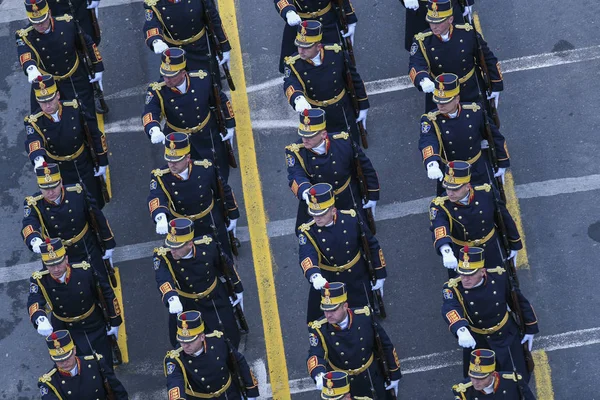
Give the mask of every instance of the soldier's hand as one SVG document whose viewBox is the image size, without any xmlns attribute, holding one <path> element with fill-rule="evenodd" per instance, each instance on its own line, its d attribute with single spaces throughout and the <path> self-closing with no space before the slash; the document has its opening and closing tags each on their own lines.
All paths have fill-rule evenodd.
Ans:
<svg viewBox="0 0 600 400">
<path fill-rule="evenodd" d="M 45 160 L 44 157 L 40 156 L 37 156 L 34 160 L 34 170 L 40 167 L 42 167 Z"/>
<path fill-rule="evenodd" d="M 98 170 L 93 170 L 95 171 L 94 176 L 97 177 L 102 176 L 106 181 L 106 174 L 107 166 L 100 166 L 99 165 Z"/>
<path fill-rule="evenodd" d="M 164 145 L 165 137 L 165 136 L 159 127 L 152 127 L 150 130 L 150 138 L 152 143 L 154 144 L 163 143 Z"/>
<path fill-rule="evenodd" d="M 242 309 L 242 311 L 244 310 L 243 299 L 243 292 L 239 292 L 241 293 L 235 293 L 236 297 L 235 299 L 231 298 L 230 297 L 230 301 L 232 305 L 232 307 L 234 307 L 239 304 Z"/>
<path fill-rule="evenodd" d="M 352 45 L 354 45 L 354 37 L 356 25 L 356 23 L 350 23 L 352 24 L 348 24 L 348 31 L 346 32 L 341 32 L 343 37 L 345 38 L 349 37 Z"/>
<path fill-rule="evenodd" d="M 469 331 L 466 327 L 461 327 L 457 332 L 458 339 L 458 343 L 461 347 L 466 348 L 470 348 L 474 349 L 476 345 L 476 341 L 475 340 Z"/>
<path fill-rule="evenodd" d="M 499 167 L 497 172 L 494 175 L 495 179 L 496 178 L 500 177 L 502 181 L 503 185 L 504 183 L 504 178 L 506 170 L 506 168 L 503 168 Z"/>
<path fill-rule="evenodd" d="M 94 76 L 89 82 L 91 83 L 98 82 L 99 86 L 100 86 L 100 90 L 103 90 L 103 86 L 102 82 L 103 72 L 101 71 L 99 72 L 95 72 Z"/>
<path fill-rule="evenodd" d="M 481 149 L 488 149 L 489 147 L 489 142 L 485 139 L 481 141 Z"/>
<path fill-rule="evenodd" d="M 371 200 L 370 200 L 365 204 L 363 205 L 363 209 L 371 209 L 372 214 L 374 219 L 375 217 L 375 212 L 377 201 Z"/>
<path fill-rule="evenodd" d="M 31 246 L 34 253 L 40 254 L 41 253 L 40 246 L 43 242 L 40 238 L 36 237 L 37 238 L 32 239 L 30 243 Z"/>
<path fill-rule="evenodd" d="M 154 53 L 157 54 L 161 54 L 170 47 L 162 40 L 161 39 L 157 39 L 155 40 L 154 40 L 152 45 Z"/>
<path fill-rule="evenodd" d="M 495 107 L 497 108 L 499 104 L 499 92 L 493 92 L 486 98 L 489 100 L 493 99 L 494 101 Z"/>
<path fill-rule="evenodd" d="M 291 10 L 286 13 L 286 17 L 287 23 L 290 26 L 295 26 L 299 25 L 302 21 L 300 17 L 295 11 Z"/>
<path fill-rule="evenodd" d="M 395 393 L 396 396 L 398 396 L 398 390 L 399 380 L 393 380 L 395 381 L 391 381 L 389 385 L 386 385 L 385 389 L 388 390 L 388 391 L 393 389 Z"/>
<path fill-rule="evenodd" d="M 87 7 L 87 9 L 94 9 L 98 8 L 99 4 L 99 1 L 93 0 Z"/>
<path fill-rule="evenodd" d="M 360 110 L 359 113 L 358 117 L 356 120 L 357 123 L 362 122 L 363 128 L 366 129 L 366 123 L 368 110 L 366 109 L 364 110 Z"/>
<path fill-rule="evenodd" d="M 118 337 L 119 327 L 120 326 L 114 326 L 107 330 L 107 336 L 113 335 L 116 339 Z"/>
<path fill-rule="evenodd" d="M 302 198 L 307 204 L 308 206 L 309 202 L 309 189 L 306 189 L 302 194 Z"/>
<path fill-rule="evenodd" d="M 312 284 L 314 289 L 316 290 L 320 290 L 327 284 L 327 280 L 319 273 L 315 273 L 310 277 L 310 281 Z"/>
<path fill-rule="evenodd" d="M 521 344 L 523 344 L 527 343 L 529 351 L 533 351 L 532 350 L 534 335 L 532 334 L 525 334 L 521 342 Z"/>
<path fill-rule="evenodd" d="M 433 93 L 435 86 L 433 82 L 427 77 L 426 77 L 422 79 L 420 83 L 419 83 L 424 93 Z"/>
<path fill-rule="evenodd" d="M 405 0 L 404 3 L 406 9 L 418 10 L 419 6 L 419 1 L 417 0 Z"/>
<path fill-rule="evenodd" d="M 33 65 L 30 65 L 26 70 L 27 75 L 29 83 L 31 84 L 32 83 L 39 77 L 41 77 L 41 74 L 37 67 Z"/>
<path fill-rule="evenodd" d="M 156 233 L 159 234 L 167 234 L 168 232 L 168 224 L 166 216 L 164 213 L 160 213 L 155 217 L 156 227 Z"/>
<path fill-rule="evenodd" d="M 114 249 L 106 249 L 104 255 L 102 257 L 103 260 L 111 259 L 114 251 Z"/>
<path fill-rule="evenodd" d="M 299 113 L 300 113 L 307 109 L 311 109 L 312 108 L 304 96 L 298 96 L 294 101 L 295 107 L 295 111 Z"/>
<path fill-rule="evenodd" d="M 219 62 L 219 66 L 221 66 L 226 63 L 228 68 L 230 67 L 230 52 L 228 51 L 222 53 L 222 58 Z"/>
<path fill-rule="evenodd" d="M 472 21 L 472 6 L 465 6 L 464 12 L 463 13 L 463 17 L 467 17 L 470 24 Z"/>
<path fill-rule="evenodd" d="M 183 312 L 183 307 L 178 296 L 173 296 L 168 299 L 169 307 L 169 313 L 172 314 L 178 314 L 182 312 Z"/>
<path fill-rule="evenodd" d="M 372 284 L 371 282 L 372 291 L 380 290 L 381 296 L 383 296 L 383 294 L 385 278 L 383 279 L 377 279 L 375 284 Z"/>
<path fill-rule="evenodd" d="M 451 247 L 447 244 L 446 244 L 442 246 L 441 246 L 440 250 L 442 255 L 444 268 L 445 267 L 449 269 L 456 269 L 458 265 L 458 262 L 452 251 Z"/>
<path fill-rule="evenodd" d="M 45 337 L 50 335 L 53 331 L 53 328 L 51 324 L 48 319 L 44 316 L 41 316 L 37 318 L 36 323 L 38 326 L 37 328 L 37 332 L 41 335 Z"/>
<path fill-rule="evenodd" d="M 235 128 L 227 128 L 227 134 L 224 136 L 221 134 L 222 141 L 224 142 L 228 140 L 231 142 L 233 139 L 235 132 Z"/>
<path fill-rule="evenodd" d="M 433 180 L 438 179 L 439 181 L 443 181 L 444 175 L 439 167 L 439 165 L 437 161 L 432 161 L 427 164 L 427 174 L 428 178 Z"/>
<path fill-rule="evenodd" d="M 319 391 L 323 389 L 323 379 L 324 373 L 318 373 L 315 379 L 316 386 Z"/>
<path fill-rule="evenodd" d="M 231 219 L 229 224 L 226 229 L 227 229 L 228 232 L 233 231 L 235 237 L 236 235 L 237 219 Z"/>
</svg>

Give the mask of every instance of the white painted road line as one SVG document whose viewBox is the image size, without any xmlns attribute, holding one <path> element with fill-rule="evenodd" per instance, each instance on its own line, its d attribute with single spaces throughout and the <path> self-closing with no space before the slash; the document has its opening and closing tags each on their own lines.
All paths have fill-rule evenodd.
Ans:
<svg viewBox="0 0 600 400">
<path fill-rule="evenodd" d="M 518 199 L 525 199 L 554 196 L 564 194 L 600 190 L 600 173 L 581 177 L 565 178 L 516 185 L 515 189 Z M 426 213 L 431 197 L 402 202 L 395 202 L 378 206 L 375 220 L 380 221 L 391 220 L 411 215 Z M 114 252 L 113 259 L 115 263 L 131 261 L 141 259 L 147 259 L 149 263 L 154 248 L 162 245 L 162 240 L 153 241 L 117 247 Z M 32 272 L 39 269 L 41 265 L 39 261 L 0 268 L 0 284 L 10 282 L 28 279 Z M 294 234 L 295 217 L 288 219 L 269 222 L 267 228 L 269 237 L 273 238 Z M 248 227 L 237 227 L 237 235 L 241 242 L 249 242 Z"/>
</svg>

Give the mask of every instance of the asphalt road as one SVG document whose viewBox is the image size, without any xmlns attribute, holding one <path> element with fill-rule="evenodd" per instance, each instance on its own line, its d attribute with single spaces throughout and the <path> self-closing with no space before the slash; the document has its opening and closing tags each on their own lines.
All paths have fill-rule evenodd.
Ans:
<svg viewBox="0 0 600 400">
<path fill-rule="evenodd" d="M 540 322 L 540 334 L 536 341 L 538 368 L 535 380 L 539 399 L 598 399 L 596 384 L 600 337 L 600 296 L 597 289 L 600 230 L 597 200 L 600 184 L 597 159 L 600 119 L 595 106 L 599 99 L 600 41 L 598 31 L 600 4 L 597 0 L 582 0 L 568 5 L 558 0 L 487 0 L 476 3 L 487 42 L 505 67 L 505 89 L 500 98 L 501 128 L 508 141 L 516 190 L 530 267 L 519 272 L 524 292 L 534 306 Z M 370 91 L 369 123 L 370 147 L 367 152 L 379 173 L 382 197 L 378 207 L 378 237 L 386 255 L 389 277 L 384 288 L 389 317 L 383 324 L 396 345 L 405 373 L 398 398 L 427 399 L 451 399 L 449 388 L 461 378 L 460 351 L 440 316 L 441 292 L 446 273 L 431 245 L 426 204 L 434 194 L 434 186 L 426 177 L 417 147 L 419 120 L 424 100 L 422 94 L 406 85 L 408 54 L 403 50 L 404 11 L 397 1 L 354 1 L 359 19 L 355 48 L 359 70 Z M 132 399 L 165 399 L 162 359 L 169 347 L 166 328 L 167 314 L 154 283 L 150 242 L 158 240 L 145 203 L 150 170 L 163 164 L 161 147 L 151 145 L 142 132 L 140 120 L 144 99 L 144 86 L 158 77 L 158 58 L 143 44 L 143 13 L 140 1 L 108 1 L 100 13 L 104 35 L 101 49 L 106 65 L 104 84 L 111 111 L 104 120 L 108 134 L 114 201 L 105 208 L 119 246 L 115 256 L 121 274 L 130 363 L 117 369 Z M 236 5 L 253 138 L 261 188 L 243 187 L 238 170 L 229 179 L 243 211 L 246 202 L 255 204 L 257 190 L 261 189 L 269 228 L 272 266 L 284 349 L 266 348 L 263 325 L 272 326 L 275 316 L 261 314 L 255 270 L 250 242 L 244 241 L 237 264 L 245 287 L 245 308 L 252 333 L 244 340 L 245 354 L 260 380 L 262 395 L 270 393 L 267 358 L 283 355 L 293 399 L 317 398 L 307 377 L 305 363 L 308 347 L 304 322 L 307 286 L 297 262 L 297 243 L 288 220 L 295 217 L 297 203 L 287 186 L 283 147 L 295 140 L 295 114 L 285 102 L 277 66 L 283 24 L 270 1 L 238 1 Z M 13 32 L 24 24 L 6 17 L 0 20 L 0 139 L 1 220 L 0 261 L 0 345 L 2 362 L 1 399 L 39 399 L 36 380 L 51 367 L 43 340 L 29 324 L 25 305 L 29 286 L 23 278 L 33 270 L 37 258 L 24 247 L 20 237 L 23 197 L 36 190 L 34 175 L 23 148 L 25 133 L 21 122 L 29 109 L 29 88 L 17 60 Z M 13 16 L 21 1 L 5 0 L 0 3 L 0 13 Z M 245 211 L 238 227 L 248 225 Z M 241 228 L 241 237 L 248 239 L 248 230 Z M 241 164 L 242 172 L 254 166 Z"/>
</svg>

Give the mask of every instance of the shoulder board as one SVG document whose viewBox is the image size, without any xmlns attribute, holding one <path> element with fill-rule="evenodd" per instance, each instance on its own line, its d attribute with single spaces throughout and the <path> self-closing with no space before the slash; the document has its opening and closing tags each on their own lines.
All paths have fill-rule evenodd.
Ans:
<svg viewBox="0 0 600 400">
<path fill-rule="evenodd" d="M 79 106 L 79 104 L 77 100 L 75 99 L 71 101 L 66 101 L 62 102 L 62 105 L 65 106 L 71 107 L 75 109 L 77 109 Z"/>
<path fill-rule="evenodd" d="M 432 202 L 433 204 L 439 206 L 444 204 L 448 199 L 448 197 L 446 196 L 441 196 L 433 199 Z"/>
<path fill-rule="evenodd" d="M 214 164 L 210 161 L 211 160 L 205 159 L 201 160 L 195 160 L 193 164 L 198 166 L 202 166 L 207 169 Z"/>
<path fill-rule="evenodd" d="M 223 336 L 223 332 L 216 330 L 210 333 L 205 335 L 206 337 L 211 338 L 213 337 L 220 338 Z"/>
<path fill-rule="evenodd" d="M 464 23 L 466 24 L 458 24 L 454 25 L 455 28 L 462 29 L 468 32 L 469 31 L 470 31 L 474 28 L 468 23 Z"/>
<path fill-rule="evenodd" d="M 154 248 L 154 253 L 155 253 L 159 256 L 163 256 L 170 252 L 170 249 L 164 247 L 160 247 L 158 248 Z"/>
<path fill-rule="evenodd" d="M 336 53 L 340 52 L 342 49 L 342 48 L 339 44 L 335 43 L 337 44 L 330 45 L 326 45 L 323 47 L 324 49 L 329 51 L 333 51 Z"/>
<path fill-rule="evenodd" d="M 358 315 L 362 315 L 363 314 L 367 316 L 370 316 L 371 314 L 371 310 L 369 306 L 363 306 L 365 307 L 353 310 L 354 314 Z"/>
<path fill-rule="evenodd" d="M 39 201 L 43 199 L 43 195 L 39 194 L 41 195 L 35 196 L 30 196 L 26 197 L 26 201 L 29 206 L 34 205 L 36 205 L 37 201 Z"/>
<path fill-rule="evenodd" d="M 44 113 L 41 111 L 36 114 L 30 115 L 25 117 L 25 122 L 29 123 L 33 123 L 37 122 L 38 118 L 40 118 Z"/>
<path fill-rule="evenodd" d="M 86 270 L 90 268 L 91 266 L 89 263 L 84 261 L 84 262 L 79 263 L 71 265 L 72 268 L 76 268 Z"/>
<path fill-rule="evenodd" d="M 38 280 L 36 279 L 40 279 L 45 275 L 49 274 L 49 271 L 47 270 L 43 270 L 41 271 L 36 271 L 32 273 L 32 278 Z"/>
<path fill-rule="evenodd" d="M 323 319 L 313 321 L 308 324 L 309 327 L 315 329 L 320 329 L 322 325 L 326 324 L 327 323 L 327 319 L 325 318 L 321 318 Z"/>
<path fill-rule="evenodd" d="M 520 374 L 510 373 L 502 373 L 501 375 L 503 379 L 511 380 L 516 382 L 522 380 L 522 376 Z M 514 376 L 516 375 L 517 377 Z"/>
<path fill-rule="evenodd" d="M 44 374 L 39 378 L 39 382 L 45 383 L 50 382 L 52 375 L 57 372 L 57 369 L 55 368 Z"/>
<path fill-rule="evenodd" d="M 33 26 L 29 26 L 29 27 L 22 29 L 21 29 L 16 32 L 19 37 L 26 37 L 30 31 L 31 32 L 34 29 Z"/>
<path fill-rule="evenodd" d="M 459 282 L 461 281 L 461 277 L 459 276 L 460 277 L 450 279 L 446 284 L 449 287 L 447 288 L 452 288 L 457 287 Z"/>
<path fill-rule="evenodd" d="M 55 20 L 69 22 L 72 20 L 73 20 L 73 18 L 72 16 L 68 14 L 64 14 L 64 15 L 59 17 L 55 17 Z"/>
<path fill-rule="evenodd" d="M 104 357 L 100 354 L 96 353 L 94 357 L 94 355 L 83 356 L 84 360 L 89 360 L 87 361 L 94 360 L 96 358 L 98 361 L 102 359 Z"/>
<path fill-rule="evenodd" d="M 353 209 L 349 210 L 339 210 L 341 214 L 349 215 L 354 218 L 357 215 L 355 210 Z"/>
<path fill-rule="evenodd" d="M 160 91 L 163 86 L 165 86 L 165 82 L 163 81 L 161 82 L 154 82 L 149 85 L 150 89 L 154 90 L 155 91 Z"/>
<path fill-rule="evenodd" d="M 213 240 L 213 238 L 209 236 L 205 235 L 203 235 L 202 238 L 195 240 L 194 239 L 194 244 L 200 244 L 209 245 Z"/>
<path fill-rule="evenodd" d="M 474 189 L 478 191 L 482 191 L 482 190 L 486 192 L 490 192 L 491 188 L 491 185 L 486 183 L 487 184 L 480 185 L 475 187 Z"/>
<path fill-rule="evenodd" d="M 433 35 L 433 32 L 431 31 L 427 31 L 425 32 L 421 32 L 414 35 L 414 38 L 419 41 L 421 41 L 425 39 L 425 38 Z"/>
<path fill-rule="evenodd" d="M 179 358 L 180 354 L 183 350 L 183 349 L 181 346 L 179 349 L 167 351 L 166 358 Z"/>
<path fill-rule="evenodd" d="M 499 275 L 501 275 L 506 272 L 506 269 L 502 267 L 498 266 L 499 267 L 491 268 L 486 269 L 486 272 L 491 273 L 496 273 Z"/>
<path fill-rule="evenodd" d="M 463 104 L 461 105 L 463 109 L 471 110 L 475 112 L 479 111 L 482 108 L 476 103 L 474 102 L 470 104 Z"/>
<path fill-rule="evenodd" d="M 300 59 L 300 55 L 299 54 L 295 54 L 297 55 L 285 57 L 284 62 L 289 65 L 293 65 L 296 61 Z"/>
<path fill-rule="evenodd" d="M 151 172 L 154 176 L 159 177 L 164 175 L 165 174 L 170 172 L 171 171 L 167 168 L 163 169 L 155 169 Z"/>
<path fill-rule="evenodd" d="M 333 135 L 332 136 L 333 139 L 342 139 L 347 140 L 349 138 L 349 134 L 346 132 L 343 132 Z"/>
<path fill-rule="evenodd" d="M 187 74 L 191 77 L 203 79 L 207 76 L 208 76 L 208 73 L 203 70 L 198 70 Z"/>
<path fill-rule="evenodd" d="M 285 147 L 286 149 L 295 153 L 299 151 L 302 148 L 304 148 L 304 144 L 302 143 L 293 143 Z"/>
<path fill-rule="evenodd" d="M 452 386 L 452 390 L 459 393 L 464 393 L 466 392 L 468 388 L 472 386 L 472 383 L 470 382 L 466 383 L 460 383 Z"/>
<path fill-rule="evenodd" d="M 422 115 L 426 117 L 430 120 L 433 121 L 434 121 L 438 118 L 436 117 L 441 113 L 438 111 L 433 111 Z"/>
<path fill-rule="evenodd" d="M 144 0 L 144 2 L 147 6 L 151 7 L 155 6 L 158 2 L 158 0 Z"/>
<path fill-rule="evenodd" d="M 311 221 L 307 223 L 303 223 L 305 224 L 300 225 L 299 229 L 301 232 L 305 232 L 311 229 L 309 228 L 315 223 L 314 220 Z"/>
<path fill-rule="evenodd" d="M 82 193 L 83 189 L 81 185 L 82 184 L 77 183 L 77 184 L 66 186 L 66 190 L 70 192 L 77 192 L 78 194 Z"/>
</svg>

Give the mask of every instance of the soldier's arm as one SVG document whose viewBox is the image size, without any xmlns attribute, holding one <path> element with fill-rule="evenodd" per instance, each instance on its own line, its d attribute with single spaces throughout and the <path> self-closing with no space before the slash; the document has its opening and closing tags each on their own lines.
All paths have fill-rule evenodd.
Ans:
<svg viewBox="0 0 600 400">
<path fill-rule="evenodd" d="M 127 391 L 123 385 L 116 376 L 113 369 L 107 365 L 104 357 L 100 357 L 99 362 L 104 371 L 104 375 L 106 378 L 110 386 L 114 393 L 116 400 L 128 400 L 129 398 Z"/>
<path fill-rule="evenodd" d="M 215 175 L 216 179 L 219 179 L 222 185 L 225 196 L 225 207 L 227 207 L 230 219 L 239 219 L 240 215 L 239 209 L 233 191 L 228 183 L 224 182 L 222 178 Z"/>
<path fill-rule="evenodd" d="M 327 366 L 327 361 L 325 357 L 325 350 L 322 343 L 321 338 L 317 332 L 317 330 L 313 328 L 309 326 L 309 349 L 307 361 L 307 369 L 310 376 L 314 380 L 319 373 L 326 373 L 327 371 L 326 364 Z"/>
<path fill-rule="evenodd" d="M 37 66 L 37 58 L 32 48 L 26 43 L 24 39 L 21 35 L 26 35 L 26 28 L 21 30 L 17 31 L 16 36 L 17 50 L 20 64 L 22 68 L 24 73 L 27 75 L 26 71 L 28 67 L 33 66 Z"/>
<path fill-rule="evenodd" d="M 167 205 L 169 205 L 167 197 L 163 190 L 163 189 L 153 171 L 151 175 L 150 187 L 150 191 L 147 199 L 149 211 L 152 219 L 154 221 L 157 215 L 163 213 L 168 217 L 172 216 Z"/>
<path fill-rule="evenodd" d="M 286 15 L 288 11 L 292 11 L 297 12 L 296 8 L 293 4 L 293 0 L 274 0 L 275 7 L 279 14 L 283 19 L 287 23 Z"/>
<path fill-rule="evenodd" d="M 348 24 L 357 23 L 357 17 L 353 6 L 350 0 L 344 0 L 343 6 L 345 14 L 346 14 L 346 19 Z"/>
<path fill-rule="evenodd" d="M 441 169 L 442 163 L 440 154 L 440 145 L 435 130 L 435 128 L 432 121 L 424 114 L 421 119 L 420 126 L 419 144 L 418 144 L 422 157 L 424 166 L 433 161 L 437 161 Z"/>
<path fill-rule="evenodd" d="M 94 72 L 100 72 L 104 71 L 104 66 L 102 61 L 103 59 L 101 55 L 99 50 L 91 37 L 91 36 L 84 32 L 83 31 L 83 35 L 86 47 L 91 60 L 94 67 Z"/>
<path fill-rule="evenodd" d="M 235 117 L 234 111 L 231 103 L 226 94 L 222 90 L 218 93 L 220 94 L 223 115 L 225 119 L 225 124 L 227 128 L 233 128 L 236 126 Z"/>
<path fill-rule="evenodd" d="M 302 85 L 292 70 L 290 66 L 286 64 L 284 67 L 284 82 L 283 86 L 284 92 L 288 102 L 293 109 L 295 108 L 295 99 L 300 96 L 305 96 L 303 87 Z"/>
<path fill-rule="evenodd" d="M 162 115 L 162 109 L 158 94 L 149 86 L 146 96 L 144 110 L 142 117 L 142 121 L 145 133 L 146 133 L 150 139 L 150 130 L 154 127 L 158 127 L 160 130 L 160 123 Z"/>
<path fill-rule="evenodd" d="M 490 128 L 494 142 L 496 154 L 498 161 L 498 167 L 502 168 L 506 168 L 510 167 L 510 160 L 505 138 L 501 133 L 498 128 L 493 122 L 490 117 L 488 120 Z"/>
<path fill-rule="evenodd" d="M 386 262 L 384 256 L 383 251 L 380 246 L 376 237 L 372 233 L 366 223 L 363 223 L 363 229 L 368 242 L 372 263 L 375 270 L 375 275 L 377 279 L 382 279 L 387 277 Z"/>
<path fill-rule="evenodd" d="M 37 325 L 36 320 L 41 316 L 47 316 L 45 311 L 46 301 L 36 280 L 32 276 L 30 279 L 28 301 L 27 299 L 27 304 L 29 315 L 30 321 L 37 330 Z"/>
<path fill-rule="evenodd" d="M 450 228 L 449 217 L 442 207 L 432 202 L 430 205 L 429 213 L 430 221 L 430 229 L 432 233 L 433 246 L 440 255 L 440 247 L 446 244 L 452 246 L 451 233 Z"/>
<path fill-rule="evenodd" d="M 159 21 L 157 17 L 151 7 L 144 2 L 145 20 L 143 28 L 144 36 L 146 45 L 153 51 L 153 42 L 156 40 L 163 40 L 162 30 L 162 26 Z"/>
<path fill-rule="evenodd" d="M 42 225 L 37 212 L 34 205 L 28 205 L 27 198 L 24 202 L 24 217 L 22 221 L 22 229 L 21 234 L 26 245 L 32 250 L 31 245 L 31 241 L 35 238 L 42 239 Z"/>
<path fill-rule="evenodd" d="M 26 117 L 24 122 L 26 133 L 25 145 L 25 149 L 32 164 L 37 157 L 46 157 L 47 153 L 45 147 L 45 143 L 43 138 L 34 128 L 33 123 L 29 122 L 28 117 Z"/>
<path fill-rule="evenodd" d="M 510 250 L 521 250 L 523 246 L 518 229 L 515 222 L 507 208 L 505 203 L 500 199 L 500 195 L 496 192 L 495 196 L 498 200 L 498 206 L 502 215 L 503 220 L 506 230 L 506 234 L 508 239 Z M 497 191 L 493 187 L 492 190 Z"/>
<path fill-rule="evenodd" d="M 214 0 L 206 0 L 207 10 L 206 10 L 214 28 L 216 37 L 219 41 L 221 48 L 222 52 L 230 51 L 231 47 L 223 28 L 221 19 L 216 6 L 215 5 Z"/>
<path fill-rule="evenodd" d="M 92 139 L 93 143 L 88 144 L 93 147 L 98 157 L 98 161 L 100 166 L 108 166 L 108 152 L 106 138 L 105 134 L 99 128 L 95 114 L 91 114 L 90 110 L 85 110 L 80 118 L 85 118 L 85 122 L 86 122 L 90 132 Z M 80 127 L 83 129 L 83 126 Z"/>
<path fill-rule="evenodd" d="M 489 48 L 486 41 L 477 33 L 479 40 L 481 44 L 481 47 L 488 70 L 489 76 L 492 86 L 492 91 L 497 92 L 503 90 L 503 79 L 500 64 L 497 58 Z"/>
<path fill-rule="evenodd" d="M 229 348 L 231 349 L 236 360 L 238 365 L 240 374 L 245 386 L 247 393 L 247 397 L 259 397 L 259 390 L 258 383 L 251 370 L 243 354 L 241 354 L 238 350 L 234 348 L 228 343 Z"/>
<path fill-rule="evenodd" d="M 222 249 L 217 243 L 217 252 L 215 252 L 215 258 L 213 261 L 214 265 L 219 265 L 223 268 L 227 268 L 227 272 L 231 279 L 234 286 L 234 291 L 237 293 L 242 293 L 244 289 L 243 285 L 233 261 Z M 221 257 L 223 257 L 223 261 L 226 265 L 221 265 Z"/>
<path fill-rule="evenodd" d="M 391 376 L 391 380 L 399 380 L 402 376 L 400 365 L 400 361 L 395 348 L 392 342 L 387 334 L 383 328 L 376 321 L 374 324 L 374 329 L 376 329 L 381 339 L 384 355 L 386 359 Z"/>
<path fill-rule="evenodd" d="M 537 316 L 532 306 L 528 300 L 523 294 L 519 288 L 515 288 L 519 303 L 523 316 L 525 327 L 525 334 L 535 334 L 539 333 L 538 321 Z"/>
<path fill-rule="evenodd" d="M 321 272 L 321 271 L 318 265 L 319 261 L 318 253 L 318 249 L 316 249 L 312 243 L 308 238 L 306 234 L 300 232 L 298 236 L 299 240 L 299 262 L 305 277 L 309 282 L 312 275 Z"/>
<path fill-rule="evenodd" d="M 177 296 L 177 293 L 173 279 L 165 260 L 155 252 L 153 258 L 153 267 L 155 271 L 155 276 L 157 287 L 161 294 L 163 303 L 168 307 L 169 304 L 168 301 L 172 296 Z"/>
<path fill-rule="evenodd" d="M 121 307 L 112 287 L 106 277 L 98 274 L 94 268 L 90 268 L 88 271 L 93 275 L 94 283 L 97 282 L 101 290 L 106 303 L 107 309 L 107 313 L 109 317 L 111 326 L 120 326 L 122 323 L 121 311 Z M 94 286 L 91 289 L 94 294 L 97 289 Z"/>
<path fill-rule="evenodd" d="M 304 201 L 302 197 L 303 192 L 310 188 L 311 184 L 310 179 L 300 162 L 298 158 L 294 152 L 286 148 L 286 161 L 288 176 L 288 182 L 291 190 L 300 201 Z"/>
<path fill-rule="evenodd" d="M 371 161 L 368 157 L 364 152 L 361 147 L 358 147 L 358 161 L 360 162 L 368 190 L 368 199 L 376 201 L 380 199 L 380 186 L 377 172 L 373 166 Z"/>
<path fill-rule="evenodd" d="M 167 382 L 168 398 L 177 400 L 182 399 L 187 399 L 187 396 L 185 392 L 185 382 L 183 372 L 178 362 L 167 355 L 164 361 L 164 371 L 167 378 Z"/>
<path fill-rule="evenodd" d="M 107 219 L 103 213 L 97 206 L 96 201 L 89 193 L 84 191 L 83 195 L 87 196 L 87 200 L 90 209 L 86 211 L 94 214 L 99 230 L 100 230 L 99 235 L 103 241 L 105 249 L 112 249 L 116 247 L 114 236 Z"/>
<path fill-rule="evenodd" d="M 415 37 L 411 46 L 410 52 L 409 65 L 409 76 L 414 86 L 420 91 L 422 91 L 420 84 L 421 80 L 425 78 L 429 78 L 431 79 L 429 71 L 429 65 L 419 46 L 419 42 Z"/>
<path fill-rule="evenodd" d="M 369 108 L 369 102 L 364 83 L 357 70 L 355 65 L 350 62 L 348 64 L 352 78 L 353 84 L 358 102 L 359 109 L 364 110 Z M 349 57 L 348 53 L 343 55 L 346 57 Z"/>
<path fill-rule="evenodd" d="M 441 309 L 442 316 L 444 320 L 448 325 L 450 330 L 456 337 L 458 329 L 469 326 L 468 322 L 465 318 L 464 311 L 460 303 L 456 298 L 454 290 L 448 287 L 447 283 L 443 289 L 443 303 Z"/>
</svg>

